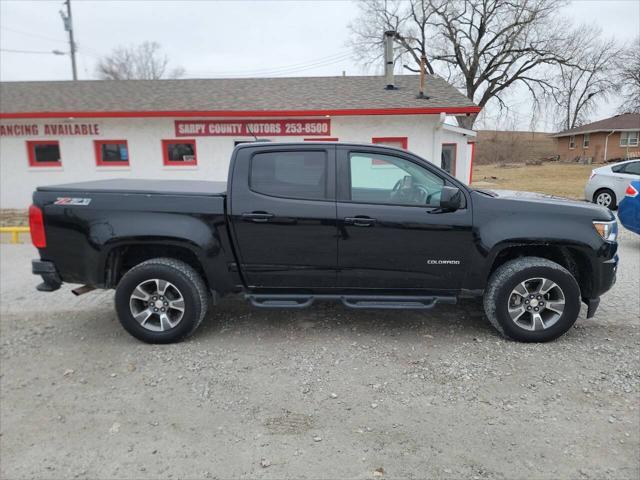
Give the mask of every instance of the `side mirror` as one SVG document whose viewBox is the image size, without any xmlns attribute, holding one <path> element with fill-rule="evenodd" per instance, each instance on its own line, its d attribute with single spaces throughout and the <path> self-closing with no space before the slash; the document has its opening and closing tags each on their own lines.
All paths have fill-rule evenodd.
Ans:
<svg viewBox="0 0 640 480">
<path fill-rule="evenodd" d="M 462 199 L 462 193 L 459 188 L 455 187 L 448 186 L 444 186 L 441 192 L 440 203 L 440 207 L 442 211 L 446 211 L 450 212 L 455 211 L 460 208 Z"/>
</svg>

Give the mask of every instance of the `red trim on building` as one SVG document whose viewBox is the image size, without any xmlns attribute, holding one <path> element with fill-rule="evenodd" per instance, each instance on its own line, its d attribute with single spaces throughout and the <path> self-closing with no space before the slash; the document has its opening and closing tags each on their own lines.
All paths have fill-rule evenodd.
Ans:
<svg viewBox="0 0 640 480">
<path fill-rule="evenodd" d="M 94 146 L 96 162 L 96 166 L 129 166 L 129 155 L 128 142 L 125 140 L 94 140 Z M 124 161 L 105 161 L 102 159 L 101 152 L 102 151 L 101 147 L 103 144 L 112 145 L 120 145 L 125 144 L 127 151 L 127 156 L 128 160 Z"/>
<path fill-rule="evenodd" d="M 313 116 L 394 115 L 433 114 L 445 113 L 450 114 L 475 114 L 480 112 L 482 108 L 475 106 L 466 107 L 434 107 L 400 108 L 345 109 L 307 110 L 258 110 L 236 111 L 225 110 L 147 111 L 101 111 L 31 112 L 0 113 L 0 119 L 43 118 L 142 118 L 167 117 L 230 117 L 234 118 L 243 117 L 296 117 Z"/>
<path fill-rule="evenodd" d="M 450 171 L 450 175 L 455 176 L 457 169 L 457 143 L 444 143 L 443 142 L 442 147 L 449 146 L 453 146 L 454 148 L 454 155 L 452 164 L 453 168 L 451 173 Z M 441 167 L 442 169 L 442 165 L 441 163 Z"/>
<path fill-rule="evenodd" d="M 473 178 L 473 166 L 475 155 L 475 142 L 467 142 L 471 147 L 471 154 L 469 170 L 469 185 L 471 185 Z"/>
<path fill-rule="evenodd" d="M 335 137 L 323 137 L 319 138 L 305 138 L 302 140 L 307 141 L 328 141 L 326 142 L 335 141 L 339 141 L 339 138 Z"/>
<path fill-rule="evenodd" d="M 406 150 L 408 147 L 408 137 L 373 137 L 371 141 L 374 144 L 387 144 L 387 142 L 396 143 L 400 143 L 402 148 Z"/>
<path fill-rule="evenodd" d="M 181 138 L 179 139 L 174 139 L 162 140 L 163 162 L 163 166 L 196 166 L 197 164 L 196 139 L 187 139 Z M 190 144 L 193 146 L 194 160 L 192 161 L 177 161 L 169 159 L 168 148 L 167 148 L 169 144 Z"/>
<path fill-rule="evenodd" d="M 40 145 L 57 145 L 60 152 L 60 145 L 58 140 L 40 140 L 34 141 L 28 140 L 26 143 L 29 165 L 31 167 L 39 168 L 46 167 L 61 167 L 62 165 L 61 158 L 57 161 L 53 162 L 40 162 L 36 161 L 35 154 L 35 146 Z"/>
</svg>

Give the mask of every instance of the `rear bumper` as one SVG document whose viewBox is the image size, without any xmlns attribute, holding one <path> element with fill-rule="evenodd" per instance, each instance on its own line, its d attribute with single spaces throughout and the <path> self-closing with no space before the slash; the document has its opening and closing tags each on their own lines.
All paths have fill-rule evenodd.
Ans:
<svg viewBox="0 0 640 480">
<path fill-rule="evenodd" d="M 32 260 L 32 273 L 36 275 L 40 275 L 43 281 L 44 282 L 35 287 L 40 291 L 51 292 L 59 289 L 62 283 L 62 279 L 58 273 L 55 265 L 53 262 L 40 260 Z"/>
<path fill-rule="evenodd" d="M 593 198 L 596 188 L 596 187 L 592 182 L 588 181 L 585 186 L 584 191 L 584 199 L 588 202 L 593 202 Z"/>
<path fill-rule="evenodd" d="M 619 204 L 618 215 L 620 223 L 627 229 L 637 234 L 640 234 L 640 202 L 635 199 L 625 199 Z"/>
</svg>

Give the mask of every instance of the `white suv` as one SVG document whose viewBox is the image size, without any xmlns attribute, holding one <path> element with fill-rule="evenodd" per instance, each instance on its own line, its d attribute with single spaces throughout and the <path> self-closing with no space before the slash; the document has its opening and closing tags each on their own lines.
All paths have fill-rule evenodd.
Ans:
<svg viewBox="0 0 640 480">
<path fill-rule="evenodd" d="M 585 200 L 613 209 L 617 207 L 618 201 L 624 198 L 626 189 L 632 180 L 640 180 L 640 159 L 634 159 L 594 169 L 585 187 Z"/>
</svg>

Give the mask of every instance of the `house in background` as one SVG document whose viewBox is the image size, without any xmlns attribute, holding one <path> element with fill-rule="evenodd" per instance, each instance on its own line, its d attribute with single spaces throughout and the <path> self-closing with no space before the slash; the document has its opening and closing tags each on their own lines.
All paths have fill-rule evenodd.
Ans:
<svg viewBox="0 0 640 480">
<path fill-rule="evenodd" d="M 560 160 L 571 161 L 569 160 L 589 159 L 593 162 L 603 162 L 615 160 L 623 160 L 633 158 L 640 158 L 640 147 L 639 143 L 640 129 L 640 113 L 626 113 L 554 134 L 553 137 L 557 138 L 557 151 Z"/>
</svg>

